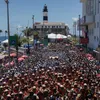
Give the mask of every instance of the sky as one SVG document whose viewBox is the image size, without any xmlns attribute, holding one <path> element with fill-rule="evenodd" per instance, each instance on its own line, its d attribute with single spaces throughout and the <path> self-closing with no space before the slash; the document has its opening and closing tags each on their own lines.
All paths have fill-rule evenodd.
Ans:
<svg viewBox="0 0 100 100">
<path fill-rule="evenodd" d="M 48 10 L 49 22 L 63 22 L 67 24 L 68 24 L 69 27 L 71 31 L 70 30 L 71 34 L 73 32 L 72 29 L 73 29 L 72 26 L 73 20 L 76 20 L 78 17 L 80 13 L 81 16 L 82 12 L 82 3 L 81 5 L 80 0 L 9 0 L 9 4 L 10 20 L 10 33 L 13 34 L 17 32 L 17 27 L 18 27 L 20 31 L 19 32 L 24 29 L 24 28 L 28 26 L 28 27 L 32 27 L 32 15 L 36 16 L 35 17 L 35 22 L 41 22 L 43 19 L 43 6 L 46 4 L 48 6 Z M 0 29 L 3 31 L 7 30 L 7 25 L 6 4 L 4 0 L 0 0 Z"/>
</svg>

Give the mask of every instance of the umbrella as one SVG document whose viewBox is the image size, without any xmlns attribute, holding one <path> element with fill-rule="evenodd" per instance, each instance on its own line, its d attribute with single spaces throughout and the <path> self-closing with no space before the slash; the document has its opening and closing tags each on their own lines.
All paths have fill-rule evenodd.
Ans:
<svg viewBox="0 0 100 100">
<path fill-rule="evenodd" d="M 14 64 L 13 60 L 10 64 L 12 67 Z"/>
<path fill-rule="evenodd" d="M 97 77 L 100 78 L 100 74 L 97 74 Z"/>
<path fill-rule="evenodd" d="M 44 46 L 44 44 L 40 44 L 40 46 Z"/>
<path fill-rule="evenodd" d="M 92 57 L 87 57 L 88 60 L 94 60 L 94 58 Z"/>
<path fill-rule="evenodd" d="M 6 67 L 10 66 L 9 65 L 9 63 L 5 64 Z"/>
<path fill-rule="evenodd" d="M 69 44 L 65 44 L 67 46 L 71 46 Z"/>
<path fill-rule="evenodd" d="M 92 57 L 92 55 L 88 53 L 87 55 L 86 53 L 86 57 Z"/>
<path fill-rule="evenodd" d="M 16 57 L 16 53 L 11 53 L 10 56 L 12 57 Z"/>
<path fill-rule="evenodd" d="M 13 66 L 14 64 L 13 60 L 11 63 L 10 61 L 10 66 Z M 7 64 L 4 65 L 7 67 L 9 66 L 9 61 Z"/>
<path fill-rule="evenodd" d="M 24 60 L 25 60 L 25 59 L 21 57 L 22 58 L 18 58 L 18 61 L 20 62 Z"/>
<path fill-rule="evenodd" d="M 28 58 L 28 56 L 26 55 L 24 55 L 20 58 Z"/>
</svg>

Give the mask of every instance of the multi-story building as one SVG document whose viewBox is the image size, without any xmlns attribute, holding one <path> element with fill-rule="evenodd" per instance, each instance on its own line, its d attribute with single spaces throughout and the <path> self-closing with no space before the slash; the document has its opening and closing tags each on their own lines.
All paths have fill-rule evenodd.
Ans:
<svg viewBox="0 0 100 100">
<path fill-rule="evenodd" d="M 88 37 L 89 41 L 87 45 L 89 47 L 95 49 L 99 46 L 100 42 L 100 0 L 80 0 L 80 1 L 82 4 L 82 17 L 80 23 L 80 24 L 82 31 L 84 31 L 86 37 Z"/>
<path fill-rule="evenodd" d="M 43 22 L 35 22 L 33 26 L 34 26 L 34 30 L 38 31 L 39 32 L 39 36 L 41 37 L 45 37 L 46 35 L 47 34 L 52 33 L 56 33 L 56 34 L 60 33 L 65 35 L 69 34 L 69 29 L 68 25 L 62 22 L 48 22 L 48 9 L 46 4 L 43 9 Z"/>
</svg>

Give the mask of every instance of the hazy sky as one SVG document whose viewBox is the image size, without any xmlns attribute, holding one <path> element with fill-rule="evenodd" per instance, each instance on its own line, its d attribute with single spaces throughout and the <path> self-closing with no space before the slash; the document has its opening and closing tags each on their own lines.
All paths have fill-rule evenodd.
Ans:
<svg viewBox="0 0 100 100">
<path fill-rule="evenodd" d="M 10 27 L 11 33 L 16 33 L 16 28 L 21 26 L 26 27 L 27 25 L 31 27 L 32 27 L 32 15 L 35 15 L 35 21 L 37 22 L 42 21 L 43 17 L 43 13 L 42 12 L 44 4 L 47 4 L 49 13 L 48 12 L 49 17 L 49 21 L 52 22 L 64 22 L 69 25 L 69 26 L 71 30 L 72 33 L 72 25 L 73 21 L 72 18 L 76 19 L 77 17 L 78 19 L 78 15 L 81 14 L 82 9 L 81 5 L 80 0 L 9 0 L 9 4 L 10 18 Z M 7 29 L 7 22 L 6 18 L 7 20 L 6 13 L 6 4 L 4 0 L 0 0 L 0 29 L 4 31 Z M 22 28 L 19 29 L 22 30 Z"/>
</svg>

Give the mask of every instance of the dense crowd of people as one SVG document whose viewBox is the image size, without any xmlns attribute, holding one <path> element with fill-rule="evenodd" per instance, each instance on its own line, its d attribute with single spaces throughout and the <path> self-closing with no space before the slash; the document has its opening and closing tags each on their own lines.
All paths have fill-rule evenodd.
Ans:
<svg viewBox="0 0 100 100">
<path fill-rule="evenodd" d="M 97 60 L 93 60 L 89 61 L 86 57 L 84 51 L 81 51 L 76 47 L 72 45 L 66 45 L 63 43 L 55 43 L 57 44 L 52 44 L 47 47 L 45 47 L 42 49 L 33 50 L 31 55 L 26 60 L 19 63 L 19 67 L 14 66 L 6 68 L 7 67 L 2 68 L 2 70 L 0 76 L 0 100 L 100 100 L 100 68 Z"/>
</svg>

